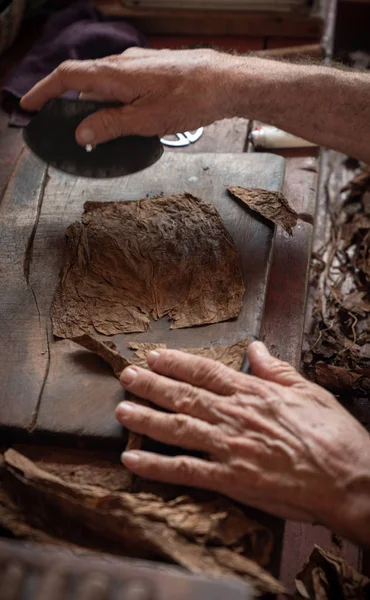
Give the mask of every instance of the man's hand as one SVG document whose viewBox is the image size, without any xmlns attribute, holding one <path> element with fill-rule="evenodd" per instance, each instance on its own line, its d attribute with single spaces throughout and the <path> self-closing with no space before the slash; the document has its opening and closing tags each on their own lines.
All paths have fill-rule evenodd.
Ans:
<svg viewBox="0 0 370 600">
<path fill-rule="evenodd" d="M 121 403 L 117 409 L 117 419 L 131 431 L 147 435 L 155 440 L 208 454 L 210 461 L 188 456 L 169 457 L 141 451 L 131 451 L 123 454 L 122 460 L 128 469 L 140 476 L 161 481 L 215 490 L 241 502 L 288 519 L 323 523 L 339 533 L 365 544 L 370 544 L 370 439 L 366 431 L 328 392 L 303 378 L 290 365 L 271 357 L 263 343 L 257 342 L 250 345 L 249 354 L 254 376 L 247 376 L 214 361 L 171 350 L 151 352 L 147 359 L 152 371 L 130 366 L 121 375 L 121 384 L 131 392 L 171 412 L 165 412 L 127 402 Z"/>
<path fill-rule="evenodd" d="M 71 90 L 82 92 L 82 96 L 122 102 L 123 107 L 100 111 L 84 120 L 76 130 L 76 139 L 81 145 L 101 143 L 122 135 L 162 135 L 195 129 L 223 118 L 242 117 L 259 120 L 274 125 L 317 144 L 343 152 L 370 163 L 369 139 L 370 135 L 370 74 L 316 65 L 290 64 L 280 61 L 268 60 L 254 56 L 238 56 L 207 49 L 189 50 L 155 50 L 132 48 L 122 54 L 101 59 L 84 61 L 66 61 L 22 98 L 21 105 L 25 110 L 38 110 L 49 100 Z"/>
<path fill-rule="evenodd" d="M 54 72 L 36 85 L 21 101 L 21 106 L 26 110 L 38 110 L 49 100 L 70 90 L 83 92 L 82 98 L 97 97 L 102 100 L 118 101 L 125 105 L 121 108 L 104 109 L 84 120 L 75 133 L 80 145 L 100 143 L 124 135 L 165 135 L 198 128 L 228 116 L 233 116 L 232 91 L 228 82 L 228 76 L 232 65 L 238 62 L 239 58 L 207 49 L 175 51 L 132 48 L 119 55 L 96 60 L 63 62 Z"/>
</svg>

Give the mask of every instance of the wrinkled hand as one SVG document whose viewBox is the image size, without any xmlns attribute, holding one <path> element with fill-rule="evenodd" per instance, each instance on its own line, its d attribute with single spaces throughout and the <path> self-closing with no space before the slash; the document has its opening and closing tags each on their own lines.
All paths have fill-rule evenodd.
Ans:
<svg viewBox="0 0 370 600">
<path fill-rule="evenodd" d="M 119 421 L 132 431 L 146 435 L 158 441 L 210 454 L 210 461 L 188 456 L 169 457 L 142 451 L 124 452 L 123 461 L 128 469 L 140 476 L 161 481 L 198 487 L 218 491 L 236 500 L 288 519 L 323 523 L 340 533 L 364 543 L 370 543 L 369 501 L 370 487 L 370 437 L 358 422 L 325 390 L 306 380 L 289 365 L 272 357 L 262 343 L 256 342 L 250 345 L 249 354 L 254 376 L 245 375 L 214 361 L 171 350 L 152 351 L 147 358 L 152 371 L 130 366 L 121 374 L 121 383 L 129 391 L 173 413 L 124 402 L 119 405 L 116 413 Z"/>
<path fill-rule="evenodd" d="M 231 69 L 230 65 L 239 62 L 237 57 L 207 49 L 175 51 L 167 50 L 149 50 L 138 48 L 130 48 L 122 54 L 96 60 L 76 61 L 72 60 L 64 62 L 22 98 L 21 105 L 25 110 L 38 110 L 49 100 L 71 90 L 84 92 L 83 96 L 121 102 L 126 106 L 102 110 L 84 120 L 76 130 L 76 140 L 82 145 L 100 143 L 122 135 L 162 135 L 195 129 L 225 117 L 233 115 L 231 86 L 227 84 Z"/>
</svg>

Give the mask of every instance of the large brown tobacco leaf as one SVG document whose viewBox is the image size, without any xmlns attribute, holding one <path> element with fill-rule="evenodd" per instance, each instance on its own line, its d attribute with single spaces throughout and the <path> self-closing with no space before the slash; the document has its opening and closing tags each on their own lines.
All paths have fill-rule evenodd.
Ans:
<svg viewBox="0 0 370 600">
<path fill-rule="evenodd" d="M 172 321 L 172 329 L 219 322 L 233 318 L 239 314 L 245 289 L 242 277 L 239 254 L 215 207 L 189 194 L 180 194 L 164 197 L 125 202 L 85 202 L 82 223 L 73 223 L 67 231 L 67 247 L 64 268 L 52 307 L 53 332 L 56 336 L 71 338 L 95 331 L 106 335 L 146 331 L 151 318 L 158 319 L 167 315 Z"/>
<path fill-rule="evenodd" d="M 245 339 L 232 345 L 222 345 L 203 348 L 183 348 L 181 351 L 191 354 L 215 360 L 221 362 L 227 366 L 236 370 L 240 370 L 248 346 L 249 340 Z M 132 358 L 133 363 L 142 367 L 147 368 L 146 356 L 149 351 L 167 347 L 165 344 L 152 344 L 131 342 L 130 346 L 135 352 Z"/>
<path fill-rule="evenodd" d="M 134 494 L 107 489 L 102 486 L 90 485 L 88 480 L 71 483 L 68 477 L 61 477 L 45 470 L 15 450 L 8 450 L 4 456 L 4 490 L 0 496 L 0 521 L 4 526 L 17 528 L 12 515 L 16 511 L 25 520 L 22 531 L 27 536 L 27 526 L 34 540 L 38 530 L 47 531 L 50 538 L 63 538 L 69 543 L 90 547 L 106 549 L 110 544 L 112 551 L 122 554 L 172 562 L 195 572 L 201 572 L 221 576 L 237 576 L 253 584 L 257 593 L 267 592 L 278 593 L 283 591 L 283 586 L 256 563 L 267 564 L 272 542 L 270 531 L 247 517 L 242 510 L 230 501 L 215 495 L 202 501 L 188 496 L 183 496 L 168 500 L 156 495 L 142 492 Z"/>
<path fill-rule="evenodd" d="M 298 575 L 296 580 L 297 600 L 367 600 L 370 596 L 370 580 L 356 571 L 341 558 L 323 550 L 316 546 L 311 555 L 308 562 L 303 569 Z"/>
<path fill-rule="evenodd" d="M 313 283 L 316 297 L 313 313 L 313 320 L 309 340 L 309 348 L 304 357 L 308 375 L 320 384 L 337 394 L 369 398 L 370 390 L 370 168 L 365 168 L 347 185 L 339 190 L 333 184 L 327 186 L 328 206 L 330 219 L 327 240 L 320 250 L 314 255 L 314 278 Z M 344 171 L 342 163 L 339 168 Z"/>
<path fill-rule="evenodd" d="M 228 191 L 234 196 L 238 198 L 251 209 L 257 212 L 267 219 L 284 229 L 289 235 L 293 234 L 292 230 L 296 226 L 299 216 L 291 207 L 284 196 L 281 192 L 271 191 L 260 189 L 249 189 L 236 186 L 237 187 L 228 187 Z"/>
</svg>

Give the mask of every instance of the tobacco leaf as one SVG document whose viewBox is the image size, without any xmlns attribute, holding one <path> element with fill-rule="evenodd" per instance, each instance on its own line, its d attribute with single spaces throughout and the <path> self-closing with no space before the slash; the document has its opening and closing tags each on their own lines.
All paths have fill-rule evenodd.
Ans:
<svg viewBox="0 0 370 600">
<path fill-rule="evenodd" d="M 118 352 L 115 343 L 108 341 L 100 341 L 88 334 L 72 338 L 72 341 L 101 357 L 105 362 L 111 366 L 115 376 L 119 379 L 121 373 L 130 363 L 127 359 Z"/>
<path fill-rule="evenodd" d="M 355 398 L 363 398 L 367 403 L 370 387 L 370 229 L 369 201 L 370 187 L 370 168 L 366 167 L 361 170 L 343 187 L 338 186 L 338 178 L 349 177 L 341 163 L 329 173 L 327 189 L 327 210 L 329 217 L 323 246 L 314 253 L 311 287 L 315 297 L 310 328 L 307 341 L 308 348 L 304 358 L 306 374 L 317 383 L 340 395 L 343 402 L 349 409 L 348 400 L 352 399 L 353 406 Z"/>
<path fill-rule="evenodd" d="M 130 360 L 126 359 L 117 349 L 116 345 L 111 342 L 102 342 L 88 334 L 71 339 L 72 341 L 80 345 L 101 357 L 106 362 L 110 365 L 118 380 L 123 369 L 132 364 L 145 368 L 148 368 L 146 357 L 150 351 L 167 348 L 167 345 L 162 343 L 149 343 L 129 342 L 130 349 L 136 350 Z M 212 359 L 221 362 L 227 366 L 236 370 L 240 370 L 250 339 L 246 339 L 231 345 L 220 345 L 201 348 L 184 348 L 180 350 L 191 354 Z"/>
<path fill-rule="evenodd" d="M 366 292 L 355 291 L 344 297 L 344 298 L 341 304 L 345 310 L 357 313 L 364 317 L 367 312 L 370 312 L 370 300 L 366 299 L 368 295 Z"/>
<path fill-rule="evenodd" d="M 97 541 L 112 543 L 114 548 L 119 547 L 122 553 L 172 562 L 192 571 L 218 576 L 238 576 L 252 584 L 257 593 L 279 593 L 284 591 L 284 587 L 254 561 L 265 562 L 268 558 L 272 541 L 270 531 L 247 518 L 242 509 L 224 498 L 216 496 L 213 501 L 196 502 L 189 496 L 166 501 L 154 494 L 117 492 L 82 483 L 74 484 L 46 471 L 17 451 L 10 449 L 5 454 L 4 490 L 22 510 L 27 507 L 27 521 L 32 526 L 47 530 L 51 536 L 56 535 L 74 543 L 77 531 L 86 533 Z"/>
<path fill-rule="evenodd" d="M 345 390 L 349 392 L 358 390 L 370 394 L 370 368 L 358 369 L 355 371 L 349 371 L 346 367 L 331 365 L 320 361 L 315 364 L 315 368 L 316 382 L 334 393 L 343 393 Z"/>
<path fill-rule="evenodd" d="M 283 194 L 279 192 L 260 189 L 249 189 L 236 186 L 227 188 L 230 194 L 238 198 L 251 209 L 257 212 L 267 219 L 284 229 L 289 235 L 293 235 L 293 229 L 296 225 L 299 217 L 295 210 L 291 208 Z"/>
<path fill-rule="evenodd" d="M 225 228 L 216 208 L 189 194 L 181 194 L 164 197 L 124 202 L 85 202 L 82 223 L 74 223 L 67 229 L 67 244 L 64 267 L 51 309 L 54 336 L 72 338 L 96 331 L 105 335 L 146 331 L 151 318 L 156 320 L 168 315 L 172 321 L 171 329 L 218 322 L 234 318 L 239 314 L 245 289 L 240 264 L 240 257 L 229 234 Z"/>
<path fill-rule="evenodd" d="M 236 370 L 240 370 L 249 343 L 249 339 L 246 339 L 231 345 L 220 345 L 201 348 L 183 348 L 181 351 L 191 354 L 215 360 L 221 362 L 227 366 Z M 148 367 L 146 359 L 147 353 L 153 350 L 168 347 L 164 344 L 150 344 L 146 343 L 130 342 L 130 346 L 135 352 L 132 358 L 132 362 L 137 365 L 146 368 Z"/>
<path fill-rule="evenodd" d="M 367 600 L 370 596 L 370 580 L 356 571 L 341 558 L 323 550 L 320 547 L 316 546 L 311 554 L 307 563 L 303 569 L 298 575 L 296 581 L 297 600 L 305 599 L 306 600 Z"/>
</svg>

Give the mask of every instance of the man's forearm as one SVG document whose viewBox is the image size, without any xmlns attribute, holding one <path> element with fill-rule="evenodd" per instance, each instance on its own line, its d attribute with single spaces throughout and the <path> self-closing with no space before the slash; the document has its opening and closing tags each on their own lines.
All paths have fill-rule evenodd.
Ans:
<svg viewBox="0 0 370 600">
<path fill-rule="evenodd" d="M 366 162 L 370 163 L 370 74 L 317 65 L 294 64 L 253 57 L 235 57 L 235 65 L 230 74 L 230 99 L 234 115 L 257 119 L 274 125 L 287 131 L 316 143 L 320 146 L 329 147 L 346 153 Z"/>
</svg>

